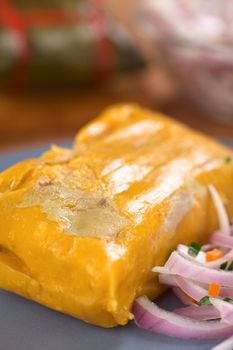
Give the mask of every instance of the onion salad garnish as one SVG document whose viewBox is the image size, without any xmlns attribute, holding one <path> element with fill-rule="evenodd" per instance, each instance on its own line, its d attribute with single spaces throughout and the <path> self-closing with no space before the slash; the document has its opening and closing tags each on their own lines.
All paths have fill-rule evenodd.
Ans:
<svg viewBox="0 0 233 350">
<path fill-rule="evenodd" d="M 224 234 L 229 235 L 231 230 L 230 231 L 230 226 L 228 216 L 223 203 L 219 194 L 215 187 L 213 185 L 209 185 L 208 188 L 212 197 L 217 213 L 220 227 L 220 231 Z"/>
<path fill-rule="evenodd" d="M 215 206 L 219 223 L 219 230 L 213 233 L 208 243 L 202 246 L 196 242 L 192 242 L 189 246 L 181 244 L 171 254 L 164 266 L 155 266 L 152 271 L 158 273 L 159 281 L 162 284 L 172 288 L 173 292 L 180 300 L 185 305 L 172 311 L 167 311 L 160 308 L 157 304 L 152 302 L 145 296 L 137 298 L 133 306 L 133 311 L 136 324 L 140 327 L 158 333 L 184 339 L 213 339 L 231 337 L 212 349 L 213 350 L 233 350 L 233 228 L 230 224 L 226 210 L 219 194 L 213 185 L 209 185 L 208 188 Z"/>
</svg>

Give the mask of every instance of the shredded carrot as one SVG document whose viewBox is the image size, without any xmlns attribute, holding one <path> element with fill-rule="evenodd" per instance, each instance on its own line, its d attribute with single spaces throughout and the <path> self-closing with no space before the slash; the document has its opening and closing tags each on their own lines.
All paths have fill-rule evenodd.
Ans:
<svg viewBox="0 0 233 350">
<path fill-rule="evenodd" d="M 222 250 L 217 248 L 214 249 L 206 252 L 206 262 L 208 262 L 216 260 L 220 258 L 224 255 Z"/>
<path fill-rule="evenodd" d="M 214 297 L 218 297 L 220 292 L 220 284 L 216 283 L 212 283 L 210 284 L 209 285 L 208 292 L 209 296 Z"/>
</svg>

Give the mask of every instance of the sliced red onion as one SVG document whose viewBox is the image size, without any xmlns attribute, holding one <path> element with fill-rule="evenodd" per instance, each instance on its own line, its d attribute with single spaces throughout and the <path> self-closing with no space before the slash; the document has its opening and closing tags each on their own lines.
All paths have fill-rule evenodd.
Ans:
<svg viewBox="0 0 233 350">
<path fill-rule="evenodd" d="M 208 188 L 212 197 L 217 213 L 220 227 L 220 230 L 223 234 L 230 235 L 230 225 L 227 213 L 220 196 L 218 192 L 214 186 L 212 185 L 208 185 Z"/>
<path fill-rule="evenodd" d="M 185 250 L 185 248 L 177 249 L 178 252 L 185 258 L 189 260 L 194 263 L 211 268 L 219 268 L 221 264 L 227 260 L 233 259 L 233 250 L 224 255 L 223 257 L 210 262 L 205 262 L 204 260 L 204 256 L 207 257 L 205 252 L 201 252 L 205 255 L 198 259 L 185 252 L 186 249 L 188 250 L 188 247 L 186 246 L 183 247 L 187 247 Z M 178 248 L 180 246 L 179 244 Z M 200 253 L 199 251 L 199 253 L 198 256 Z"/>
<path fill-rule="evenodd" d="M 178 295 L 177 296 L 184 304 L 189 305 L 194 304 L 190 301 L 188 301 L 187 295 L 193 299 L 197 301 L 198 301 L 203 297 L 208 294 L 207 291 L 207 286 L 201 286 L 189 279 L 186 279 L 180 276 L 176 275 L 172 275 L 168 273 L 168 270 L 164 268 L 165 274 L 161 273 L 159 275 L 159 282 L 162 284 L 167 285 L 173 287 L 174 294 Z M 223 297 L 228 297 L 233 298 L 233 287 L 231 287 L 221 286 L 220 292 L 220 296 Z M 162 268 L 159 268 L 159 271 L 162 272 Z M 154 268 L 153 271 L 156 272 L 156 268 Z"/>
<path fill-rule="evenodd" d="M 188 306 L 174 310 L 174 312 L 182 316 L 188 317 L 194 320 L 209 320 L 218 319 L 220 318 L 220 314 L 216 308 L 212 306 L 208 305 L 209 306 L 202 305 L 204 306 L 195 306 L 191 305 L 193 306 Z"/>
<path fill-rule="evenodd" d="M 209 243 L 207 244 L 202 245 L 201 250 L 204 252 L 211 250 L 214 248 L 214 245 Z"/>
<path fill-rule="evenodd" d="M 178 287 L 187 295 L 196 301 L 198 301 L 205 296 L 206 296 L 207 292 L 205 288 L 203 288 L 195 283 L 189 279 L 186 279 L 178 275 L 176 275 L 175 274 L 174 279 Z"/>
<path fill-rule="evenodd" d="M 140 297 L 135 301 L 133 309 L 136 324 L 140 327 L 146 329 L 153 331 L 153 332 L 175 337 L 186 339 L 213 339 L 227 336 L 233 334 L 233 326 L 226 325 L 217 321 L 198 321 L 190 319 L 162 309 L 155 304 L 150 301 L 147 297 Z"/>
<path fill-rule="evenodd" d="M 212 350 L 232 350 L 233 348 L 233 336 L 229 338 L 216 346 L 211 349 Z"/>
<path fill-rule="evenodd" d="M 210 240 L 212 243 L 220 246 L 227 247 L 233 249 L 233 236 L 228 235 L 224 235 L 219 232 L 215 232 L 211 237 Z"/>
<path fill-rule="evenodd" d="M 183 304 L 188 306 L 193 305 L 191 306 L 196 305 L 193 301 L 179 288 L 178 287 L 174 287 L 172 288 L 173 292 L 177 297 Z"/>
<path fill-rule="evenodd" d="M 177 248 L 177 250 L 181 255 L 190 259 L 191 258 L 201 263 L 205 263 L 206 261 L 206 253 L 202 251 L 201 251 L 196 255 L 198 256 L 192 257 L 189 253 L 189 247 L 185 245 L 181 244 L 179 244 Z"/>
<path fill-rule="evenodd" d="M 156 267 L 152 268 L 152 272 L 155 272 L 163 274 L 171 275 L 170 271 L 168 271 L 170 270 L 166 268 L 162 266 L 163 267 L 159 266 L 154 266 Z"/>
<path fill-rule="evenodd" d="M 187 297 L 185 297 L 185 293 L 198 302 L 203 296 L 207 295 L 207 288 L 205 285 L 201 286 L 197 283 L 196 283 L 189 279 L 186 279 L 182 277 L 177 275 L 173 275 L 169 273 L 169 270 L 163 267 L 156 267 L 152 269 L 152 271 L 157 272 L 159 272 L 159 282 L 162 284 L 167 285 L 173 287 L 180 287 L 178 288 L 172 288 L 175 293 L 181 300 L 185 304 L 187 304 Z M 221 297 L 229 297 L 233 298 L 233 287 L 223 286 L 221 286 L 220 293 Z M 176 291 L 177 289 L 179 290 L 183 290 L 182 295 L 183 296 L 179 295 L 182 294 Z M 188 302 L 188 304 L 193 304 L 190 302 Z"/>
<path fill-rule="evenodd" d="M 215 308 L 219 311 L 221 318 L 222 321 L 227 323 L 231 325 L 233 325 L 233 304 L 229 302 L 224 301 L 220 299 L 214 298 L 210 298 L 210 301 Z"/>
<path fill-rule="evenodd" d="M 228 297 L 233 298 L 233 288 L 229 287 L 227 287 L 221 286 L 220 292 L 220 296 L 224 297 Z"/>
<path fill-rule="evenodd" d="M 219 271 L 203 266 L 196 264 L 194 264 L 180 255 L 175 250 L 170 256 L 168 260 L 165 265 L 165 269 L 170 271 L 170 273 L 175 275 L 179 275 L 183 277 L 188 278 L 201 283 L 212 283 L 214 282 L 219 284 L 225 286 L 233 287 L 233 276 L 232 272 L 220 270 Z"/>
<path fill-rule="evenodd" d="M 210 239 L 210 244 L 204 245 L 198 255 L 194 257 L 189 254 L 189 247 L 181 244 L 177 246 L 177 250 L 171 254 L 164 267 L 155 266 L 152 271 L 159 273 L 159 279 L 160 283 L 172 287 L 174 292 L 183 303 L 190 306 L 177 309 L 173 313 L 168 311 L 163 310 L 156 305 L 149 301 L 148 297 L 141 297 L 136 300 L 133 309 L 137 325 L 143 328 L 166 335 L 189 339 L 209 339 L 223 337 L 233 333 L 233 304 L 218 298 L 210 298 L 211 305 L 199 305 L 195 302 L 208 295 L 208 284 L 215 283 L 219 283 L 221 287 L 220 292 L 221 297 L 233 297 L 233 272 L 220 269 L 220 265 L 225 262 L 231 262 L 233 259 L 233 236 L 233 228 L 229 224 L 228 217 L 220 196 L 214 186 L 210 185 L 208 187 L 215 205 L 220 225 L 220 232 L 215 232 Z M 210 262 L 206 262 L 206 251 L 213 248 L 214 246 L 218 246 L 225 251 L 225 255 L 221 258 Z M 213 349 L 220 350 L 233 349 L 233 340 L 229 339 Z M 214 321 L 212 320 L 220 319 L 220 321 Z"/>
<path fill-rule="evenodd" d="M 159 276 L 159 280 L 160 284 L 163 284 L 168 286 L 175 287 L 177 286 L 174 276 L 167 274 L 160 273 Z"/>
</svg>

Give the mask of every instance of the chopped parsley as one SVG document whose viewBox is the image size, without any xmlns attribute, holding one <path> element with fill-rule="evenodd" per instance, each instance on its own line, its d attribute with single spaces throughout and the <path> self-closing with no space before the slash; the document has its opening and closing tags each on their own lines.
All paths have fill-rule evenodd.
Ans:
<svg viewBox="0 0 233 350">
<path fill-rule="evenodd" d="M 233 271 L 233 261 L 232 261 L 227 270 L 229 271 Z"/>
<path fill-rule="evenodd" d="M 204 295 L 203 299 L 202 297 L 198 303 L 198 305 L 202 306 L 205 305 L 212 305 L 210 301 L 210 297 L 206 295 L 205 297 Z"/>
<path fill-rule="evenodd" d="M 232 304 L 233 300 L 233 299 L 228 297 L 226 297 L 222 299 L 227 302 L 231 302 Z"/>
<path fill-rule="evenodd" d="M 227 266 L 228 262 L 227 261 L 225 262 L 220 265 L 220 269 L 223 270 L 225 270 Z"/>
<path fill-rule="evenodd" d="M 196 257 L 200 251 L 201 249 L 201 245 L 199 243 L 193 242 L 192 242 L 189 247 L 188 252 L 188 254 L 194 257 Z"/>
</svg>

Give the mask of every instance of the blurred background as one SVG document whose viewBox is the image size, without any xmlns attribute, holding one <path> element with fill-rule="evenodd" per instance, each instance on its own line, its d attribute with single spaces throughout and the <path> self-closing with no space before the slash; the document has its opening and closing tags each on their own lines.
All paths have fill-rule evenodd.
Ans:
<svg viewBox="0 0 233 350">
<path fill-rule="evenodd" d="M 79 128 L 110 104 L 122 102 L 136 102 L 150 108 L 159 110 L 195 128 L 224 139 L 233 140 L 233 0 L 47 0 L 0 0 L 0 152 L 35 144 L 60 141 L 73 137 Z"/>
</svg>

